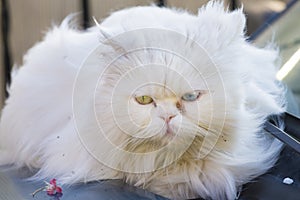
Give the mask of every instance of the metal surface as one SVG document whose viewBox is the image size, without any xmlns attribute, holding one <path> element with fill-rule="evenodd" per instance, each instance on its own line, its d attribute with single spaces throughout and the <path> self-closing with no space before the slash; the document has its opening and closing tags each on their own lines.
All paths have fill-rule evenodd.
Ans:
<svg viewBox="0 0 300 200">
<path fill-rule="evenodd" d="M 283 119 L 285 123 L 285 130 L 282 130 L 276 126 L 272 119 L 266 122 L 265 125 L 264 129 L 280 140 L 293 149 L 299 153 L 300 153 L 300 119 L 297 117 L 291 114 L 286 112 L 283 116 L 278 116 L 279 118 L 283 117 Z"/>
<path fill-rule="evenodd" d="M 285 113 L 284 120 L 286 127 L 285 126 L 285 131 L 291 135 L 291 136 L 299 141 L 300 141 L 300 118 L 290 113 Z"/>
<path fill-rule="evenodd" d="M 82 10 L 82 16 L 83 20 L 82 18 L 83 28 L 85 29 L 89 28 L 90 13 L 89 15 L 90 11 L 89 6 L 89 0 L 81 0 Z"/>
<path fill-rule="evenodd" d="M 166 1 L 164 0 L 157 0 L 157 4 L 156 2 L 157 6 L 161 7 L 165 7 L 166 5 Z"/>
</svg>

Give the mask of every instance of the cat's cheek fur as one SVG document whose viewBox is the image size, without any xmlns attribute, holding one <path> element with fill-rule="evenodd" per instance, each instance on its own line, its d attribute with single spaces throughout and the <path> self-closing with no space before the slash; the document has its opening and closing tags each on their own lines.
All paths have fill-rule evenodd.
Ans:
<svg viewBox="0 0 300 200">
<path fill-rule="evenodd" d="M 141 105 L 136 102 L 134 101 L 136 100 L 130 100 L 128 103 L 128 113 L 123 113 L 125 118 L 126 115 L 131 118 L 132 123 L 137 123 L 135 124 L 141 127 L 146 126 L 151 122 L 151 121 L 153 109 L 154 108 L 153 104 L 147 105 Z"/>
</svg>

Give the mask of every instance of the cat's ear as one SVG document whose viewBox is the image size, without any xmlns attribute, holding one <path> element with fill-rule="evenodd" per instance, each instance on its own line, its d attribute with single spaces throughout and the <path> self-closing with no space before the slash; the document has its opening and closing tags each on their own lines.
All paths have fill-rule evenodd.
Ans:
<svg viewBox="0 0 300 200">
<path fill-rule="evenodd" d="M 96 19 L 97 18 L 93 17 L 94 23 L 95 23 L 98 30 L 100 34 L 99 35 L 99 39 L 102 44 L 108 45 L 114 49 L 116 51 L 118 51 L 125 52 L 124 48 L 119 44 L 118 43 L 118 42 L 114 40 L 113 34 L 111 34 L 109 29 L 102 26 L 99 23 Z"/>
<path fill-rule="evenodd" d="M 210 1 L 206 6 L 199 9 L 198 12 L 198 18 L 201 22 L 201 24 L 206 24 L 206 29 L 212 34 L 216 35 L 221 38 L 233 39 L 235 38 L 244 37 L 245 30 L 246 24 L 246 18 L 243 12 L 243 7 L 234 11 L 230 12 L 226 6 L 221 2 L 217 1 Z"/>
<path fill-rule="evenodd" d="M 243 12 L 243 8 L 241 8 L 233 12 L 229 13 L 227 13 L 229 20 L 229 24 L 227 24 L 229 28 L 233 28 L 231 29 L 235 30 L 235 34 L 240 36 L 244 36 L 244 34 L 246 30 L 246 18 Z"/>
<path fill-rule="evenodd" d="M 100 24 L 94 16 L 93 19 L 93 20 L 95 24 L 99 31 L 100 31 L 101 35 L 102 36 L 107 39 L 111 37 L 107 30 L 105 30 L 105 28 L 100 25 Z"/>
</svg>

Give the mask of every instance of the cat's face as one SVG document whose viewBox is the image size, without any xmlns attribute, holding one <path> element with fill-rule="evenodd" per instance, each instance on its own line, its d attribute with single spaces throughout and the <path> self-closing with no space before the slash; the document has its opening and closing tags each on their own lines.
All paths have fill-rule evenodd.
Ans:
<svg viewBox="0 0 300 200">
<path fill-rule="evenodd" d="M 233 90 L 228 93 L 229 89 L 238 84 L 235 73 L 226 73 L 226 65 L 221 71 L 218 64 L 214 63 L 206 51 L 201 47 L 197 46 L 194 41 L 189 42 L 186 37 L 179 36 L 175 32 L 174 40 L 178 43 L 164 43 L 161 39 L 172 36 L 173 32 L 164 31 L 155 38 L 155 34 L 148 30 L 139 37 L 130 33 L 119 42 L 124 46 L 112 46 L 108 53 L 106 47 L 102 47 L 91 58 L 87 66 L 107 66 L 104 70 L 100 68 L 101 73 L 97 80 L 94 97 L 94 114 L 97 119 L 97 129 L 95 124 L 90 125 L 91 133 L 83 132 L 83 142 L 88 144 L 94 155 L 100 152 L 113 153 L 99 159 L 103 162 L 111 161 L 111 166 L 116 167 L 126 158 L 132 162 L 129 169 L 119 169 L 131 171 L 134 163 L 143 163 L 142 160 L 153 160 L 155 166 L 159 159 L 171 159 L 167 163 L 159 164 L 149 170 L 153 170 L 171 163 L 192 147 L 193 155 L 205 150 L 203 155 L 208 153 L 218 141 L 223 132 L 228 105 L 239 107 L 241 96 L 237 90 Z M 138 153 L 147 154 L 156 153 L 148 157 L 139 157 Z M 130 40 L 130 38 L 142 38 L 141 41 Z M 151 46 L 151 48 L 139 48 L 140 42 L 142 46 Z M 145 164 L 136 166 L 150 166 L 149 161 Z M 84 85 L 91 80 L 83 79 Z M 97 76 L 91 72 L 88 77 Z M 124 47 L 128 46 L 134 50 L 128 50 Z M 95 72 L 100 71 L 95 68 Z M 106 144 L 102 143 L 105 139 Z"/>
<path fill-rule="evenodd" d="M 154 140 L 166 141 L 171 140 L 177 135 L 182 134 L 196 134 L 195 131 L 200 131 L 195 127 L 199 127 L 200 121 L 204 114 L 209 118 L 211 99 L 211 93 L 200 76 L 196 78 L 198 81 L 191 85 L 193 82 L 192 77 L 187 77 L 187 74 L 178 73 L 175 68 L 168 68 L 164 66 L 155 65 L 145 66 L 135 69 L 135 77 L 140 77 L 145 83 L 135 85 L 135 88 L 128 88 L 127 92 L 128 96 L 122 100 L 127 102 L 127 106 L 123 105 L 128 111 L 124 110 L 127 114 L 128 120 L 127 125 L 133 129 L 128 131 L 134 137 L 143 138 L 147 138 L 149 141 Z M 125 78 L 124 83 L 121 84 L 128 85 L 126 82 L 135 82 L 135 80 Z M 120 120 L 123 114 L 126 115 L 124 112 L 120 115 Z M 118 103 L 122 105 L 122 101 Z M 118 98 L 117 93 L 115 98 Z M 122 90 L 126 90 L 124 87 Z M 118 114 L 116 116 L 118 119 Z"/>
<path fill-rule="evenodd" d="M 219 106 L 217 99 L 222 98 L 223 93 L 222 88 L 222 84 L 217 73 L 210 76 L 206 76 L 197 69 L 177 59 L 174 59 L 170 65 L 152 64 L 137 66 L 130 68 L 115 80 L 108 79 L 106 83 L 107 87 L 100 93 L 107 94 L 110 98 L 105 101 L 98 101 L 102 111 L 106 110 L 105 114 L 101 116 L 100 110 L 99 115 L 102 127 L 108 127 L 104 130 L 108 135 L 117 133 L 121 133 L 126 139 L 126 143 L 120 143 L 119 145 L 125 147 L 127 150 L 141 152 L 149 152 L 163 147 L 167 145 L 171 142 L 178 143 L 184 143 L 188 146 L 196 136 L 202 139 L 207 135 L 207 130 L 214 126 L 213 122 L 220 111 L 224 113 L 223 102 Z M 111 127 L 106 125 L 111 123 Z M 151 55 L 151 52 L 146 53 Z M 111 75 L 106 76 L 111 78 Z M 215 106 L 219 107 L 216 110 Z M 116 127 L 113 130 L 112 126 Z"/>
</svg>

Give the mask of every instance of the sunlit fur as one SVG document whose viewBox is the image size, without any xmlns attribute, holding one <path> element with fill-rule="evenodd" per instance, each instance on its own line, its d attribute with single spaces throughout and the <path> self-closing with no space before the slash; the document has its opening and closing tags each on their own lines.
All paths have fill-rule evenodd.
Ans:
<svg viewBox="0 0 300 200">
<path fill-rule="evenodd" d="M 215 199 L 234 199 L 240 186 L 268 170 L 275 163 L 282 144 L 272 138 L 261 128 L 268 115 L 284 112 L 284 100 L 282 88 L 275 80 L 275 70 L 274 62 L 278 53 L 268 48 L 260 49 L 248 43 L 244 38 L 245 18 L 241 10 L 226 12 L 220 3 L 210 2 L 205 7 L 200 8 L 197 17 L 184 11 L 153 7 L 136 7 L 115 12 L 100 24 L 84 32 L 70 28 L 70 18 L 48 32 L 43 41 L 34 46 L 25 56 L 23 66 L 14 70 L 12 83 L 9 89 L 10 94 L 2 113 L 0 128 L 0 164 L 12 164 L 17 167 L 26 166 L 40 169 L 34 179 L 55 178 L 61 183 L 68 184 L 106 179 L 122 179 L 128 183 L 174 199 L 199 197 Z M 215 66 L 207 65 L 207 55 L 199 55 L 194 46 L 186 43 L 185 49 L 181 49 L 185 57 L 193 59 L 196 63 L 196 69 L 189 66 L 179 58 L 166 52 L 148 49 L 119 59 L 105 72 L 97 88 L 95 96 L 91 95 L 88 100 L 76 106 L 86 114 L 81 122 L 84 130 L 82 134 L 98 152 L 93 152 L 107 155 L 105 162 L 113 164 L 117 169 L 107 167 L 97 160 L 80 140 L 76 131 L 72 108 L 72 92 L 76 75 L 84 59 L 103 41 L 118 34 L 141 28 L 154 28 L 172 31 L 192 39 L 204 48 Z M 128 38 L 127 42 L 106 41 L 100 53 L 105 56 L 98 66 L 104 68 L 107 60 L 119 51 L 125 51 L 137 42 L 144 40 L 146 46 L 151 46 L 152 40 L 150 36 L 140 34 L 138 38 Z M 172 141 L 174 145 L 145 159 L 131 157 L 126 154 L 120 154 L 103 143 L 104 138 L 99 138 L 98 130 L 91 121 L 95 113 L 107 137 L 122 149 L 132 152 L 145 153 L 161 149 Z M 198 155 L 204 140 L 208 143 L 220 134 L 214 147 L 205 158 Z M 181 96 L 192 89 L 202 90 L 203 94 L 195 101 L 189 102 L 181 100 Z M 184 45 L 183 41 L 172 41 L 167 34 L 159 39 L 160 44 L 175 48 Z M 146 94 L 154 99 L 155 104 L 140 105 L 133 97 Z M 167 134 L 164 116 L 175 115 L 170 121 L 171 134 Z M 135 91 L 130 90 L 148 82 L 154 82 L 158 84 L 139 88 Z M 133 69 L 133 74 L 122 79 L 122 85 L 117 82 L 123 75 Z M 117 111 L 115 117 L 111 111 L 111 102 Z M 125 134 L 118 126 L 124 127 L 129 134 Z M 117 91 L 112 95 L 113 87 Z"/>
</svg>

